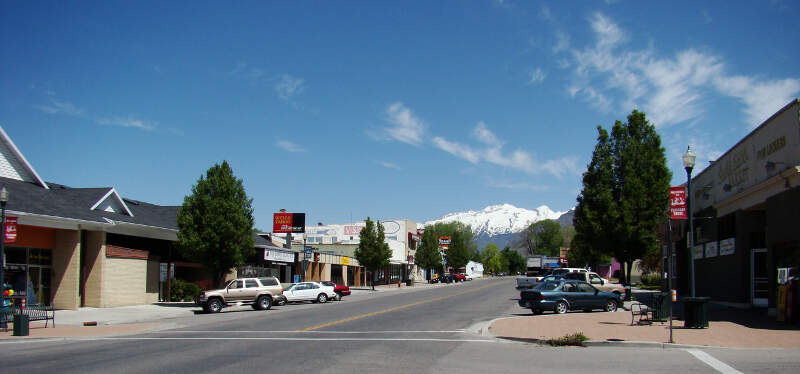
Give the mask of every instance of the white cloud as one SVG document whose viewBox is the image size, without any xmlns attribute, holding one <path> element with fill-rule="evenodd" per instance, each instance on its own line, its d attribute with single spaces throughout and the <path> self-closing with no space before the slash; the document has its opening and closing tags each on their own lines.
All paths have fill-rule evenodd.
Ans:
<svg viewBox="0 0 800 374">
<path fill-rule="evenodd" d="M 280 98 L 284 100 L 289 100 L 295 96 L 303 92 L 305 88 L 303 79 L 294 77 L 288 74 L 283 74 L 277 79 L 279 79 L 278 83 L 274 87 L 274 88 Z M 258 72 L 259 76 L 264 74 L 259 70 Z"/>
<path fill-rule="evenodd" d="M 96 119 L 97 123 L 104 125 L 135 128 L 149 131 L 155 129 L 157 123 L 151 123 L 141 120 L 130 117 L 114 117 L 110 118 L 106 118 Z"/>
<path fill-rule="evenodd" d="M 552 53 L 557 53 L 568 49 L 570 44 L 570 40 L 569 35 L 559 30 L 555 32 L 556 41 L 552 49 Z"/>
<path fill-rule="evenodd" d="M 550 8 L 546 5 L 542 5 L 540 8 L 539 17 L 544 20 L 551 21 L 553 20 L 553 17 Z"/>
<path fill-rule="evenodd" d="M 84 115 L 84 111 L 71 103 L 67 102 L 59 101 L 55 100 L 51 100 L 51 103 L 48 105 L 39 105 L 33 106 L 36 108 L 46 113 L 51 114 L 60 114 L 79 117 Z"/>
<path fill-rule="evenodd" d="M 476 139 L 485 144 L 494 147 L 502 147 L 503 143 L 498 139 L 494 133 L 489 130 L 487 126 L 484 122 L 480 121 L 477 125 L 473 131 L 473 135 Z"/>
<path fill-rule="evenodd" d="M 289 152 L 295 153 L 306 152 L 306 149 L 290 141 L 284 140 L 278 140 L 275 145 Z"/>
<path fill-rule="evenodd" d="M 672 57 L 659 57 L 652 44 L 640 50 L 622 48 L 629 38 L 625 31 L 601 13 L 595 13 L 588 21 L 597 39 L 594 45 L 569 51 L 574 63 L 574 75 L 567 89 L 571 96 L 587 102 L 602 112 L 628 111 L 638 106 L 646 113 L 653 124 L 661 128 L 699 119 L 703 114 L 709 94 L 718 94 L 736 98 L 743 103 L 749 126 L 754 127 L 792 99 L 800 90 L 800 79 L 793 78 L 770 80 L 746 76 L 735 76 L 727 73 L 725 64 L 721 58 L 692 48 L 679 51 Z"/>
<path fill-rule="evenodd" d="M 529 72 L 530 78 L 529 76 L 528 84 L 539 84 L 539 83 L 543 82 L 546 77 L 546 73 L 545 73 L 540 69 L 542 68 L 537 68 L 536 70 Z"/>
<path fill-rule="evenodd" d="M 436 147 L 457 157 L 464 159 L 473 164 L 476 164 L 480 161 L 480 157 L 479 153 L 468 146 L 463 144 L 448 141 L 443 138 L 437 136 L 432 139 L 433 142 Z"/>
<path fill-rule="evenodd" d="M 487 184 L 489 187 L 505 189 L 516 190 L 524 190 L 538 192 L 546 191 L 550 189 L 550 186 L 539 185 L 535 185 L 527 183 L 518 183 L 503 181 L 487 180 Z"/>
<path fill-rule="evenodd" d="M 422 143 L 425 130 L 425 124 L 419 119 L 401 102 L 397 102 L 388 106 L 386 111 L 388 120 L 393 126 L 384 129 L 389 138 L 412 145 L 418 145 Z"/>
<path fill-rule="evenodd" d="M 379 162 L 378 164 L 386 168 L 398 170 L 402 170 L 401 169 L 398 165 L 388 162 L 387 162 L 381 161 L 383 162 Z"/>
<path fill-rule="evenodd" d="M 703 10 L 702 12 L 701 10 L 701 15 L 702 15 L 704 20 L 704 24 L 710 24 L 714 21 L 707 10 Z"/>
</svg>

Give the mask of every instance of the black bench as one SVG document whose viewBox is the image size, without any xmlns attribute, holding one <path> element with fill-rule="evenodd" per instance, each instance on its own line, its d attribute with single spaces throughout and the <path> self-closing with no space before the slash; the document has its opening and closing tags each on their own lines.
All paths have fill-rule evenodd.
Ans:
<svg viewBox="0 0 800 374">
<path fill-rule="evenodd" d="M 639 324 L 651 324 L 655 321 L 662 322 L 667 321 L 669 310 L 671 307 L 671 296 L 667 293 L 641 293 L 632 295 L 633 300 L 631 304 L 631 312 L 632 316 L 631 325 L 635 322 Z M 635 320 L 638 316 L 638 321 Z"/>
<path fill-rule="evenodd" d="M 53 321 L 53 325 L 55 328 L 55 319 L 54 321 L 55 312 L 53 307 L 49 305 L 44 305 L 32 304 L 34 305 L 29 305 L 22 309 L 16 306 L 3 308 L 0 314 L 0 325 L 5 325 L 6 329 L 9 323 L 13 322 L 13 316 L 18 315 L 27 315 L 29 321 L 46 321 L 45 327 L 48 327 L 49 321 Z"/>
</svg>

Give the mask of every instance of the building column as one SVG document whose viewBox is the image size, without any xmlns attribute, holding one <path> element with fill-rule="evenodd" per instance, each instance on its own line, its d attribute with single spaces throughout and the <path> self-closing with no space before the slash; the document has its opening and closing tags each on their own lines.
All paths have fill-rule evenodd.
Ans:
<svg viewBox="0 0 800 374">
<path fill-rule="evenodd" d="M 85 263 L 83 264 L 85 279 L 84 286 L 85 306 L 90 307 L 104 307 L 103 292 L 104 278 L 105 248 L 105 232 L 95 231 L 86 231 L 84 247 L 84 259 Z"/>
<path fill-rule="evenodd" d="M 343 285 L 348 286 L 349 286 L 348 281 L 348 267 L 347 265 L 343 265 L 341 266 L 342 272 Z"/>
<path fill-rule="evenodd" d="M 56 309 L 76 310 L 79 306 L 79 296 L 80 274 L 79 262 L 80 256 L 80 232 L 75 230 L 56 230 L 55 235 L 55 244 L 52 259 L 52 273 L 51 288 L 52 292 L 51 305 Z"/>
</svg>

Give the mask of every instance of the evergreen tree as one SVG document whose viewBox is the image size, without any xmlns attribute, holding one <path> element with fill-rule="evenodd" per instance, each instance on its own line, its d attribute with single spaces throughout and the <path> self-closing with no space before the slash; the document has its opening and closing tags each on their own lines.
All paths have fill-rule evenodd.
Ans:
<svg viewBox="0 0 800 374">
<path fill-rule="evenodd" d="M 177 215 L 179 231 L 177 245 L 182 255 L 191 261 L 198 262 L 213 276 L 213 280 L 217 286 L 221 285 L 227 273 L 232 269 L 243 265 L 246 259 L 254 253 L 255 240 L 253 236 L 253 215 L 252 200 L 247 196 L 241 180 L 236 178 L 227 162 L 223 161 L 221 165 L 217 164 L 207 170 L 205 177 L 201 176 L 196 185 L 192 186 L 192 194 L 184 198 L 184 202 Z"/>
<path fill-rule="evenodd" d="M 526 269 L 526 259 L 521 254 L 514 250 L 509 247 L 505 247 L 500 253 L 508 265 L 507 270 L 512 274 L 519 272 L 524 272 Z"/>
<path fill-rule="evenodd" d="M 433 269 L 440 270 L 442 267 L 442 257 L 439 248 L 438 238 L 433 229 L 425 229 L 422 238 L 422 242 L 419 248 L 417 249 L 415 257 L 415 263 L 422 268 L 428 270 Z"/>
<path fill-rule="evenodd" d="M 606 131 L 598 127 L 599 137 L 592 159 L 583 181 L 584 187 L 579 198 L 574 221 L 576 230 L 573 247 L 578 246 L 587 258 L 597 258 L 601 255 L 611 255 L 628 266 L 623 283 L 630 285 L 631 263 L 650 252 L 659 250 L 656 230 L 658 223 L 665 219 L 668 205 L 668 193 L 671 174 L 666 165 L 665 152 L 655 128 L 648 122 L 644 113 L 635 110 L 627 117 L 627 123 L 616 121 L 609 137 Z"/>
<path fill-rule="evenodd" d="M 385 240 L 384 226 L 378 223 L 377 226 L 368 216 L 365 221 L 366 225 L 360 232 L 359 237 L 360 241 L 358 246 L 354 253 L 354 256 L 362 266 L 372 273 L 372 289 L 374 290 L 375 275 L 377 270 L 381 269 L 389 265 L 389 260 L 392 256 L 392 252 Z"/>
</svg>

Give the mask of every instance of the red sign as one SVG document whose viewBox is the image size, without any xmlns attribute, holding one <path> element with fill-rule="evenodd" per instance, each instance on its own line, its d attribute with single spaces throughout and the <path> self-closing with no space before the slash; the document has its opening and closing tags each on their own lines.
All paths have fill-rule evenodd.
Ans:
<svg viewBox="0 0 800 374">
<path fill-rule="evenodd" d="M 686 197 L 686 192 L 684 187 L 670 187 L 670 193 L 669 197 L 670 201 L 670 219 L 675 220 L 687 220 Z"/>
<path fill-rule="evenodd" d="M 274 213 L 273 228 L 273 233 L 305 233 L 305 213 Z"/>
<path fill-rule="evenodd" d="M 450 246 L 451 242 L 451 237 L 449 236 L 442 236 L 440 237 L 439 238 L 439 247 L 442 248 L 447 248 Z"/>
<path fill-rule="evenodd" d="M 5 235 L 4 237 L 5 243 L 15 243 L 17 236 L 17 217 L 6 217 L 5 225 L 6 224 L 4 231 Z"/>
</svg>

